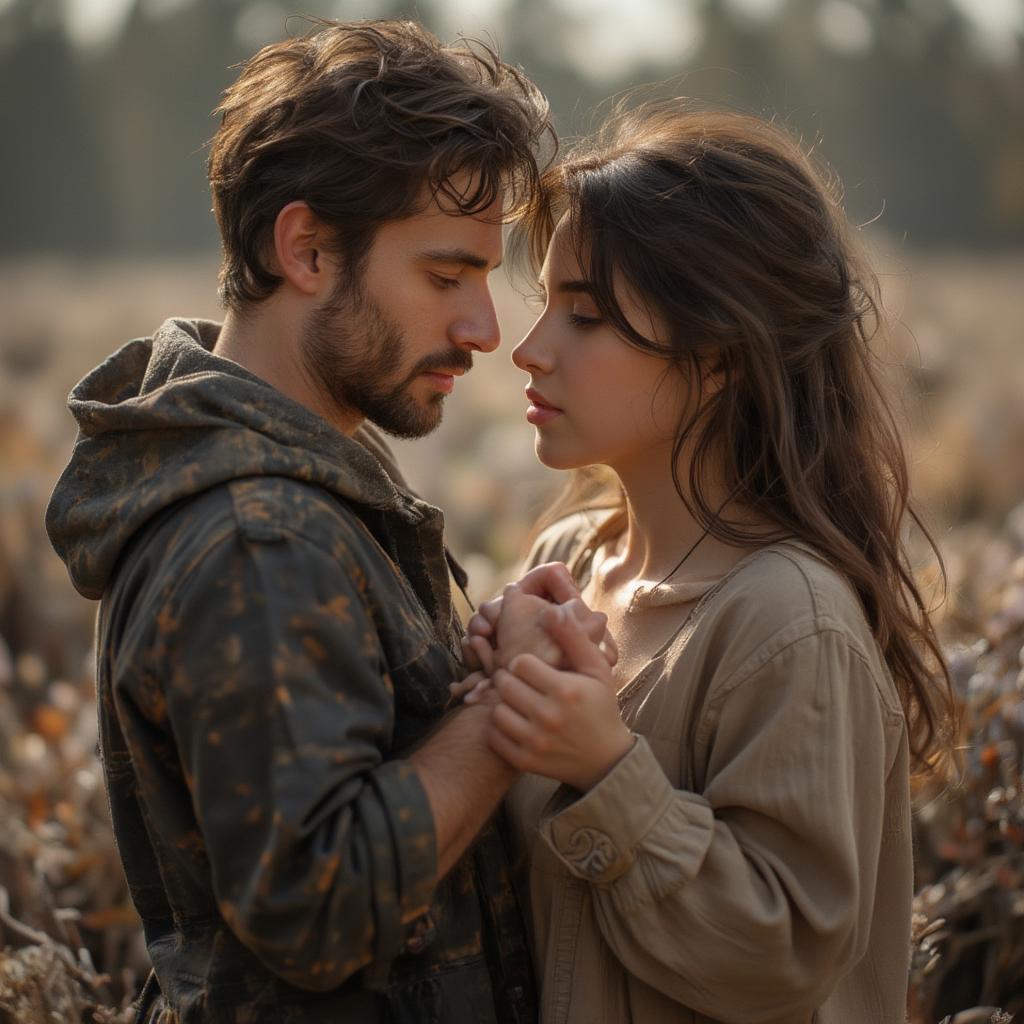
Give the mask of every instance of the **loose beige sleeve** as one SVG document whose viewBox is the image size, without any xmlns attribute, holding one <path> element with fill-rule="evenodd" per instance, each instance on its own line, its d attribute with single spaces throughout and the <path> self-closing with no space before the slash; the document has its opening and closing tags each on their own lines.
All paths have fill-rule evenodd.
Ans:
<svg viewBox="0 0 1024 1024">
<path fill-rule="evenodd" d="M 580 512 L 569 515 L 548 526 L 536 539 L 521 566 L 518 575 L 522 574 L 540 564 L 555 561 L 570 563 L 579 549 L 585 538 L 592 534 L 597 524 L 606 513 L 600 510 L 595 513 Z"/>
<path fill-rule="evenodd" d="M 713 690 L 707 731 L 707 781 L 703 794 L 674 790 L 644 739 L 593 789 L 560 811 L 555 801 L 540 833 L 572 873 L 590 882 L 602 935 L 628 971 L 685 1006 L 720 1020 L 755 1023 L 807 1020 L 839 980 L 863 955 L 869 932 L 883 820 L 887 730 L 901 728 L 880 700 L 870 668 L 840 630 L 826 630 L 787 641 L 780 649 L 748 659 L 746 669 Z"/>
</svg>

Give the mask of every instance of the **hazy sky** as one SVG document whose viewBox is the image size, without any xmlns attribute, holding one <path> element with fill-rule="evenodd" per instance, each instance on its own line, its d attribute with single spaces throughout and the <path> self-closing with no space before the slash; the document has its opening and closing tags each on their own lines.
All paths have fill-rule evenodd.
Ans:
<svg viewBox="0 0 1024 1024">
<path fill-rule="evenodd" d="M 588 74 L 598 68 L 603 77 L 616 78 L 642 57 L 655 62 L 683 62 L 700 44 L 702 0 L 631 0 L 628 18 L 623 16 L 620 0 L 554 0 L 579 27 L 571 36 L 566 59 Z M 1006 61 L 1017 59 L 1024 28 L 1024 0 L 951 0 L 973 24 L 979 47 L 992 59 Z M 824 0 L 818 16 L 819 30 L 826 45 L 841 52 L 855 53 L 871 47 L 872 25 L 866 13 L 878 0 Z M 68 30 L 73 39 L 82 46 L 100 46 L 115 37 L 135 0 L 64 0 Z M 442 0 L 442 34 L 500 32 L 502 18 L 514 5 L 514 0 Z M 278 36 L 285 17 L 296 6 L 279 0 L 260 0 L 247 6 L 240 25 L 244 38 L 256 45 Z M 756 20 L 772 18 L 780 10 L 786 0 L 725 0 L 735 12 Z M 348 18 L 373 16 L 377 5 L 371 0 L 338 2 L 338 14 Z M 138 0 L 155 17 L 189 4 L 195 0 Z M 919 5 L 924 14 L 932 0 L 920 0 Z M 1 11 L 12 0 L 0 0 Z"/>
</svg>

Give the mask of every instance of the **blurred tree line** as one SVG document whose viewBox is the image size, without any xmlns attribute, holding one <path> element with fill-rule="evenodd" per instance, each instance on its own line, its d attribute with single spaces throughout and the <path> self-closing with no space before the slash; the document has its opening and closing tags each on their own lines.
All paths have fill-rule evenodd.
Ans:
<svg viewBox="0 0 1024 1024">
<path fill-rule="evenodd" d="M 882 226 L 917 247 L 1001 248 L 1024 242 L 1024 67 L 1019 17 L 1007 38 L 983 41 L 962 0 L 666 0 L 689 14 L 694 30 L 690 39 L 659 39 L 645 58 L 642 46 L 627 67 L 587 51 L 587 34 L 596 18 L 629 23 L 634 37 L 648 27 L 635 21 L 658 7 L 654 0 L 631 11 L 593 0 L 506 0 L 493 6 L 492 31 L 506 57 L 521 63 L 548 94 L 563 135 L 587 128 L 581 115 L 619 88 L 674 76 L 674 91 L 781 119 L 833 164 L 846 186 L 848 210 L 860 223 L 881 215 Z M 112 37 L 90 47 L 76 43 L 69 29 L 69 10 L 100 6 L 105 0 L 0 0 L 0 137 L 4 139 L 0 176 L 0 258 L 56 252 L 75 255 L 183 253 L 217 246 L 205 182 L 205 142 L 216 128 L 210 112 L 238 63 L 261 44 L 306 28 L 290 11 L 340 18 L 412 14 L 443 35 L 458 24 L 451 0 L 375 0 L 293 0 L 120 0 L 124 15 Z M 651 18 L 652 42 L 665 28 Z"/>
</svg>

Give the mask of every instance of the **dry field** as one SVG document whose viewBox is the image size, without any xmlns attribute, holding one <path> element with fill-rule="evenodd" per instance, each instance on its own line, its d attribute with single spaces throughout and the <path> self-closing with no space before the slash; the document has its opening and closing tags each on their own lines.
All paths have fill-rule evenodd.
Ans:
<svg viewBox="0 0 1024 1024">
<path fill-rule="evenodd" d="M 214 260 L 74 264 L 60 261 L 5 265 L 0 275 L 0 761 L 0 1022 L 83 1021 L 99 1006 L 106 1020 L 119 1020 L 147 965 L 119 871 L 97 772 L 89 649 L 94 608 L 75 594 L 41 530 L 42 509 L 73 442 L 73 427 L 62 401 L 74 382 L 125 339 L 149 333 L 169 314 L 217 316 Z M 964 778 L 942 792 L 920 793 L 918 816 L 919 926 L 912 981 L 911 1020 L 924 1024 L 976 1005 L 993 1008 L 960 1013 L 958 1024 L 992 1019 L 997 1006 L 1024 1019 L 1024 810 L 1020 761 L 1024 746 L 1024 277 L 1024 255 L 897 257 L 878 242 L 887 304 L 900 321 L 884 354 L 904 407 L 916 498 L 940 541 L 951 586 L 938 612 L 966 715 Z M 504 281 L 496 289 L 506 344 L 456 387 L 440 431 L 425 440 L 397 446 L 411 484 L 446 510 L 452 546 L 471 570 L 473 596 L 485 596 L 511 571 L 533 516 L 559 482 L 532 457 L 532 429 L 524 420 L 523 375 L 508 361 L 508 351 L 530 322 L 530 311 Z M 934 582 L 936 568 L 922 555 L 921 577 Z"/>
</svg>

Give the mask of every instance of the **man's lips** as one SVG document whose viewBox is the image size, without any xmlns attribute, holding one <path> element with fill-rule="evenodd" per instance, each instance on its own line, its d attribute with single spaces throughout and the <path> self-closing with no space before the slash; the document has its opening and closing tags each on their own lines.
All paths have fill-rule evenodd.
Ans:
<svg viewBox="0 0 1024 1024">
<path fill-rule="evenodd" d="M 539 392 L 532 388 L 527 388 L 525 392 L 526 396 L 531 403 L 527 410 L 526 417 L 531 424 L 538 426 L 551 421 L 561 415 L 563 411 L 547 402 Z"/>
<path fill-rule="evenodd" d="M 443 393 L 449 393 L 453 390 L 454 384 L 454 377 L 463 375 L 464 371 L 460 369 L 452 370 L 435 370 L 425 371 L 421 374 L 431 383 L 434 388 Z"/>
</svg>

